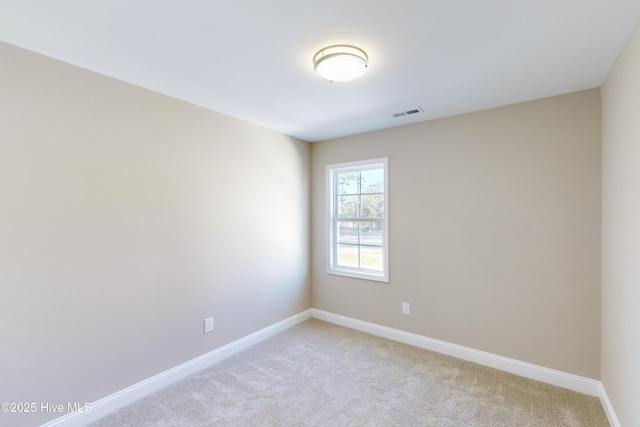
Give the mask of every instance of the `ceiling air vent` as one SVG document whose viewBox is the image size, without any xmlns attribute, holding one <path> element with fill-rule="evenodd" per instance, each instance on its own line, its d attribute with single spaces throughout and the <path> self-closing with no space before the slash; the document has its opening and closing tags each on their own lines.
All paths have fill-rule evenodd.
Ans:
<svg viewBox="0 0 640 427">
<path fill-rule="evenodd" d="M 392 114 L 393 117 L 395 118 L 418 113 L 424 112 L 424 111 L 421 107 L 417 107 L 416 109 L 409 110 Z"/>
</svg>

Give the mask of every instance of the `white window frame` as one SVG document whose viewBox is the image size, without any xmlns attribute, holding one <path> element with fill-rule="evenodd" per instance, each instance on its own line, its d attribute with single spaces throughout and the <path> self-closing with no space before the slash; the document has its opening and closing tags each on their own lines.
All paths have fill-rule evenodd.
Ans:
<svg viewBox="0 0 640 427">
<path fill-rule="evenodd" d="M 326 198 L 327 238 L 326 269 L 327 274 L 337 275 L 389 283 L 389 213 L 388 158 L 381 158 L 336 164 L 326 165 Z M 362 268 L 337 266 L 337 225 L 338 221 L 336 209 L 337 191 L 336 174 L 342 172 L 365 170 L 382 166 L 384 172 L 384 212 L 381 220 L 383 229 L 382 236 L 383 272 Z M 367 218 L 355 218 L 359 220 L 371 220 Z"/>
</svg>

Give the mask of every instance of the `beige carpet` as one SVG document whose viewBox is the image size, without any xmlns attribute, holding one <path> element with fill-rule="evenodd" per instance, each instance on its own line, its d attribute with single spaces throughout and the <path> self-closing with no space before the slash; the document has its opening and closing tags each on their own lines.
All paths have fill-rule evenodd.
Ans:
<svg viewBox="0 0 640 427">
<path fill-rule="evenodd" d="M 119 426 L 453 426 L 573 426 L 597 427 L 609 425 L 598 399 L 425 350 L 362 333 L 314 319 L 309 320 L 116 412 L 92 424 L 96 427 Z"/>
</svg>

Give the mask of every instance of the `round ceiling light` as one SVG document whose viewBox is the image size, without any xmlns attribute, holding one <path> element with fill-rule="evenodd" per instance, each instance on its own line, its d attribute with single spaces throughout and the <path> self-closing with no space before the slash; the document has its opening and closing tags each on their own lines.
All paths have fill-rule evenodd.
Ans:
<svg viewBox="0 0 640 427">
<path fill-rule="evenodd" d="M 367 68 L 368 57 L 364 51 L 356 47 L 348 45 L 334 45 L 322 49 L 313 57 L 314 66 L 314 70 L 324 79 L 334 82 L 346 82 L 358 79 L 366 72 Z"/>
</svg>

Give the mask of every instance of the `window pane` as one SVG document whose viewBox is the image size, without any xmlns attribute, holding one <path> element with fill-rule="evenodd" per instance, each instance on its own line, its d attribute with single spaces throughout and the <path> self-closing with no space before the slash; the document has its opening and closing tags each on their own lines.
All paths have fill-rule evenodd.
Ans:
<svg viewBox="0 0 640 427">
<path fill-rule="evenodd" d="M 362 218 L 383 218 L 384 214 L 384 194 L 368 194 L 362 196 Z"/>
<path fill-rule="evenodd" d="M 338 221 L 338 243 L 347 243 L 358 244 L 358 230 L 359 232 L 358 222 Z"/>
<path fill-rule="evenodd" d="M 354 245 L 342 245 L 338 244 L 337 247 L 337 265 L 344 267 L 351 267 L 358 268 L 358 246 Z"/>
<path fill-rule="evenodd" d="M 345 173 L 336 173 L 337 195 L 348 194 L 358 194 L 359 192 L 358 184 L 360 172 L 349 172 Z"/>
<path fill-rule="evenodd" d="M 360 267 L 363 268 L 381 271 L 383 270 L 383 252 L 382 248 L 361 246 L 360 249 Z"/>
<path fill-rule="evenodd" d="M 363 193 L 384 192 L 384 169 L 374 169 L 372 170 L 361 171 L 361 192 Z"/>
<path fill-rule="evenodd" d="M 383 241 L 382 238 L 383 235 L 382 230 L 382 222 L 360 222 L 360 244 L 367 245 L 375 245 L 382 246 Z"/>
<path fill-rule="evenodd" d="M 360 196 L 354 195 L 356 196 L 338 196 L 338 207 L 337 216 L 340 218 L 355 218 L 359 216 L 358 209 L 359 200 Z"/>
</svg>

